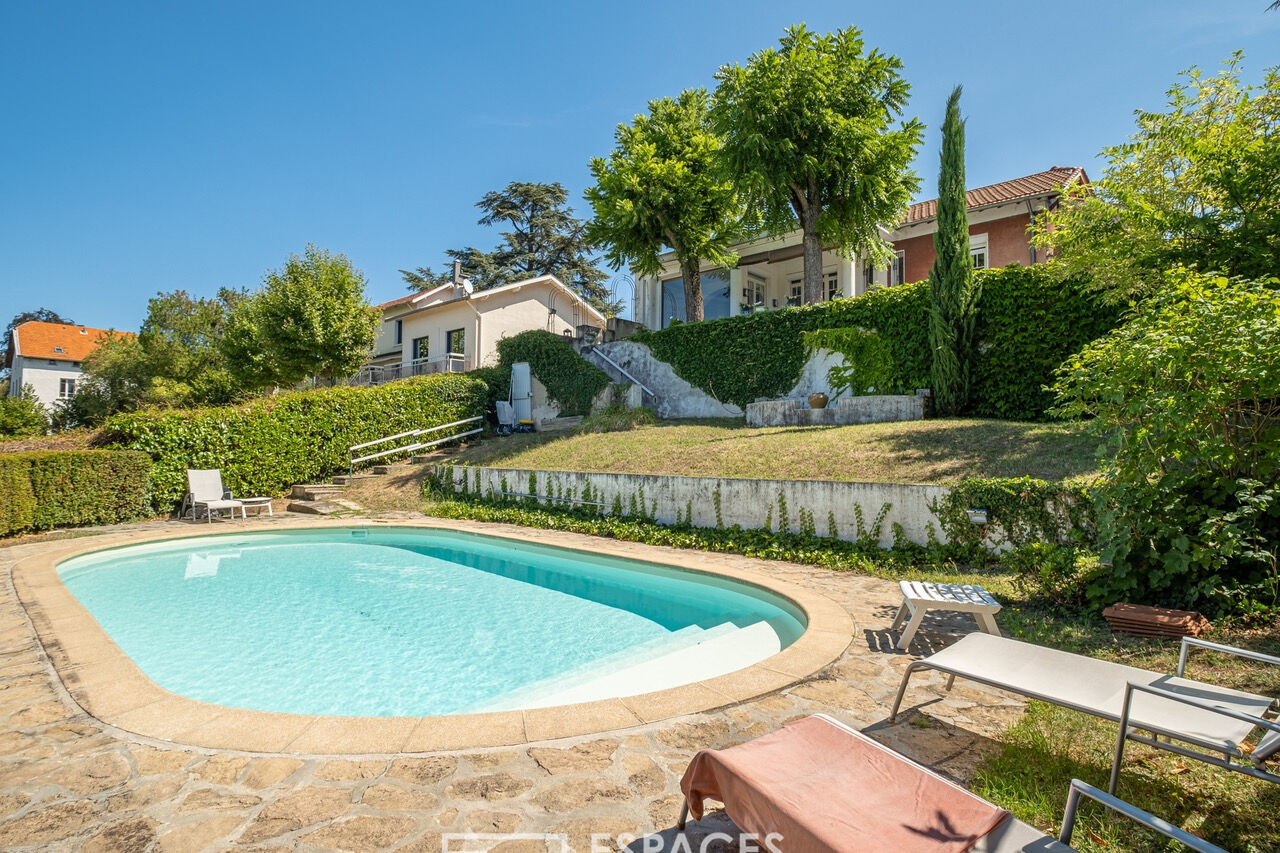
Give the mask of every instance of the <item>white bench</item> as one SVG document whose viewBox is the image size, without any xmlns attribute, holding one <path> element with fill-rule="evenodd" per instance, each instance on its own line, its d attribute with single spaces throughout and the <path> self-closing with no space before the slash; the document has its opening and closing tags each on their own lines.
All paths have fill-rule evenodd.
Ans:
<svg viewBox="0 0 1280 853">
<path fill-rule="evenodd" d="M 906 625 L 897 644 L 898 650 L 907 650 L 929 609 L 973 613 L 981 630 L 996 636 L 1001 636 L 993 615 L 1003 606 L 979 585 L 940 584 L 914 581 L 900 581 L 903 601 L 892 624 L 892 630 L 899 630 L 905 619 Z"/>
</svg>

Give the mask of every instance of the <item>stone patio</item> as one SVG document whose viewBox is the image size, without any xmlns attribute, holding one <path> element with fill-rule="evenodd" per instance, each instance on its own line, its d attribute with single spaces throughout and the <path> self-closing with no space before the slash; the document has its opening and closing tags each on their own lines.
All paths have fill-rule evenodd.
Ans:
<svg viewBox="0 0 1280 853">
<path fill-rule="evenodd" d="M 893 748 L 963 783 L 1024 706 L 1012 697 L 961 683 L 947 694 L 936 676 L 917 676 L 904 707 L 924 706 L 887 725 L 887 710 L 909 656 L 894 652 L 888 627 L 900 601 L 896 583 L 802 566 L 723 555 L 706 555 L 707 562 L 752 569 L 819 592 L 844 606 L 856 626 L 848 648 L 836 664 L 790 687 L 730 707 L 602 734 L 502 748 L 440 752 L 427 755 L 322 756 L 205 750 L 140 737 L 99 722 L 81 709 L 58 681 L 12 588 L 12 565 L 48 545 L 38 542 L 0 547 L 0 849 L 109 851 L 338 850 L 440 851 L 446 833 L 552 833 L 566 835 L 573 850 L 590 851 L 592 834 L 671 837 L 681 801 L 677 782 L 695 750 L 739 743 L 813 712 L 825 712 L 859 728 Z M 973 630 L 973 620 L 962 614 L 931 619 L 917 636 L 912 652 L 927 653 L 953 636 Z M 720 812 L 690 827 L 695 850 L 700 835 L 732 828 Z M 590 547 L 590 537 L 539 531 L 536 538 L 549 544 Z M 108 532 L 197 529 L 178 521 L 102 529 Z M 510 840 L 492 848 L 508 851 L 559 849 L 538 839 Z M 271 518 L 215 525 L 222 530 L 270 525 Z M 658 561 L 667 549 L 632 546 Z M 513 529 L 490 524 L 495 533 Z"/>
</svg>

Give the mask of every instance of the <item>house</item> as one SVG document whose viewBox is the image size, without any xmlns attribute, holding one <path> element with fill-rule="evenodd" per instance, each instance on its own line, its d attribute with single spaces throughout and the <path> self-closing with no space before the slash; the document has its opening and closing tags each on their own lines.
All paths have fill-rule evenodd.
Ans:
<svg viewBox="0 0 1280 853">
<path fill-rule="evenodd" d="M 85 358 L 96 349 L 109 334 L 132 335 L 83 326 L 39 321 L 28 321 L 12 329 L 5 365 L 10 369 L 9 396 L 19 396 L 25 387 L 30 387 L 41 404 L 50 409 L 59 399 L 67 399 L 75 394 L 83 372 L 81 366 Z"/>
<path fill-rule="evenodd" d="M 967 191 L 971 257 L 975 268 L 1038 263 L 1047 259 L 1030 244 L 1028 229 L 1034 217 L 1056 206 L 1064 188 L 1089 181 L 1082 167 L 1053 167 L 1045 171 Z M 705 320 L 800 304 L 803 291 L 803 251 L 801 231 L 797 230 L 782 237 L 757 239 L 735 247 L 740 259 L 734 269 L 707 267 L 701 273 Z M 895 254 L 888 266 L 878 267 L 830 249 L 823 252 L 824 299 L 859 296 L 874 288 L 926 279 L 935 258 L 933 236 L 937 228 L 937 198 L 911 205 L 904 221 L 883 235 Z M 684 317 L 684 285 L 673 253 L 662 256 L 664 268 L 661 276 L 637 277 L 635 319 L 650 328 L 662 328 Z"/>
<path fill-rule="evenodd" d="M 527 330 L 542 329 L 571 339 L 599 334 L 606 326 L 606 317 L 553 275 L 545 275 L 475 292 L 468 281 L 447 284 L 380 304 L 383 319 L 369 364 L 360 372 L 357 382 L 374 384 L 394 379 L 439 372 L 459 372 L 496 364 L 498 340 Z"/>
</svg>

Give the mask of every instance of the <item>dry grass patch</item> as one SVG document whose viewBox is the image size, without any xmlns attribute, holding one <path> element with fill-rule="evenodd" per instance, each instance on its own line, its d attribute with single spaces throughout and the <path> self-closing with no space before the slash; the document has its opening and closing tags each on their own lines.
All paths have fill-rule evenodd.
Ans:
<svg viewBox="0 0 1280 853">
<path fill-rule="evenodd" d="M 673 421 L 623 432 L 533 434 L 491 439 L 449 456 L 450 460 L 477 465 L 530 469 L 775 479 L 812 479 L 877 482 L 951 483 L 970 477 L 1014 477 L 1026 475 L 1051 481 L 1096 474 L 1095 445 L 1079 424 L 1047 424 L 968 419 L 941 419 L 911 422 L 835 427 L 788 427 L 750 428 L 739 422 Z"/>
</svg>

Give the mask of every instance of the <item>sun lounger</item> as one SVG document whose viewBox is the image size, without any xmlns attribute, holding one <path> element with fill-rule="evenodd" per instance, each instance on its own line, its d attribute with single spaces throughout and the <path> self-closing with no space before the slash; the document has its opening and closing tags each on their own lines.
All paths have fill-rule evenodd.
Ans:
<svg viewBox="0 0 1280 853">
<path fill-rule="evenodd" d="M 184 500 L 180 516 L 189 508 L 192 520 L 196 519 L 198 509 L 204 509 L 211 524 L 215 514 L 224 509 L 230 510 L 233 519 L 236 509 L 240 510 L 242 518 L 247 518 L 243 502 L 233 499 L 230 491 L 224 489 L 219 469 L 187 469 L 189 490 Z"/>
<path fill-rule="evenodd" d="M 705 798 L 724 802 L 728 815 L 742 832 L 754 834 L 759 849 L 780 849 L 792 853 L 831 853 L 835 851 L 893 850 L 897 853 L 959 851 L 994 853 L 1069 851 L 1079 797 L 1087 796 L 1202 853 L 1221 853 L 1221 849 L 1076 779 L 1072 782 L 1060 835 L 1056 841 L 996 806 L 828 716 L 820 714 L 794 722 L 750 742 L 723 750 L 704 750 L 696 754 L 680 783 L 686 799 L 677 827 L 683 832 L 689 812 L 700 819 Z"/>
<path fill-rule="evenodd" d="M 1268 718 L 1277 704 L 1274 699 L 1183 678 L 1188 653 L 1192 647 L 1203 647 L 1263 662 L 1280 664 L 1280 658 L 1184 637 L 1176 675 L 1168 675 L 987 634 L 968 634 L 953 645 L 907 666 L 889 717 L 895 719 L 913 673 L 929 668 L 948 675 L 947 688 L 959 677 L 1120 723 L 1109 790 L 1114 795 L 1125 742 L 1132 740 L 1280 784 L 1280 776 L 1265 770 L 1262 764 L 1280 750 L 1280 724 Z M 1251 751 L 1245 740 L 1258 728 L 1267 733 Z"/>
</svg>

